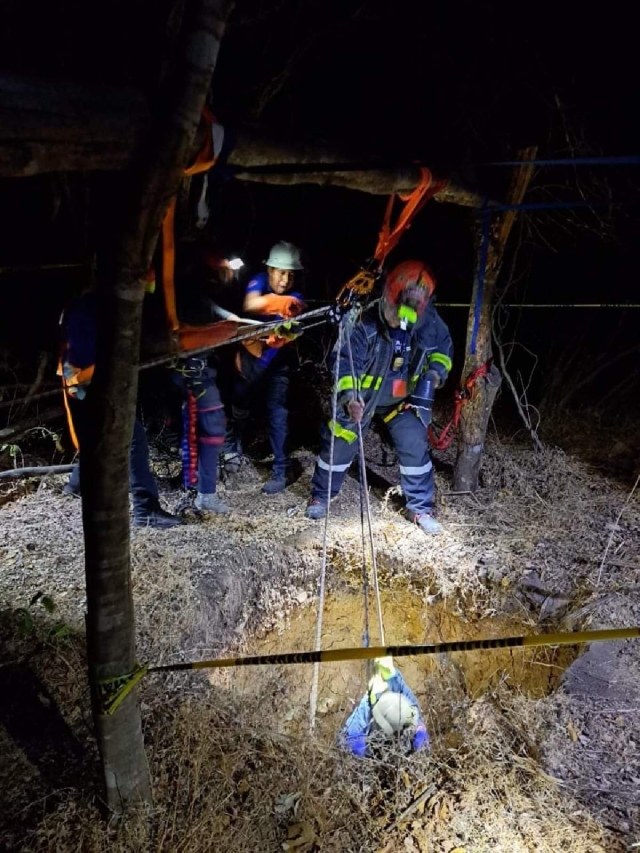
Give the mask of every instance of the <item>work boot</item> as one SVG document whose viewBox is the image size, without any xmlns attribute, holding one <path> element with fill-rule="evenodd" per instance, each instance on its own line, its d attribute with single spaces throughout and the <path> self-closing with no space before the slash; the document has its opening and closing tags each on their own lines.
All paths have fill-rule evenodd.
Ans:
<svg viewBox="0 0 640 853">
<path fill-rule="evenodd" d="M 424 533 L 430 535 L 440 533 L 443 529 L 441 524 L 435 519 L 431 513 L 425 513 L 419 514 L 411 513 L 406 516 L 415 524 L 421 528 Z"/>
<path fill-rule="evenodd" d="M 309 502 L 305 511 L 305 517 L 314 520 L 319 520 L 325 517 L 327 513 L 327 504 L 316 498 L 312 498 Z"/>
<path fill-rule="evenodd" d="M 227 514 L 230 510 L 229 506 L 215 493 L 207 494 L 198 492 L 197 496 L 194 503 L 196 509 L 202 512 L 210 512 L 216 514 Z"/>
<path fill-rule="evenodd" d="M 184 524 L 183 520 L 165 510 L 159 506 L 152 510 L 134 509 L 133 522 L 133 527 L 146 527 L 158 529 L 167 529 Z"/>
<path fill-rule="evenodd" d="M 285 490 L 287 484 L 285 473 L 276 473 L 274 472 L 264 484 L 261 490 L 263 494 L 270 495 L 276 494 Z"/>
</svg>

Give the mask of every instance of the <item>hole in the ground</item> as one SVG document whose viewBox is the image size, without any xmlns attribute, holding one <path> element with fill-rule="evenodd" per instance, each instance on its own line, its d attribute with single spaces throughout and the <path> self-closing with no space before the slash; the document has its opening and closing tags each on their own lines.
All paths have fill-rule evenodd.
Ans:
<svg viewBox="0 0 640 853">
<path fill-rule="evenodd" d="M 475 700 L 502 682 L 533 699 L 541 697 L 555 690 L 563 673 L 577 655 L 575 648 L 562 646 L 555 648 L 500 649 L 452 654 L 448 656 L 403 658 L 396 661 L 406 680 L 417 696 L 428 720 L 440 728 L 444 718 L 450 719 L 453 706 L 466 696 Z M 506 617 L 488 617 L 469 622 L 453 614 L 444 603 L 427 604 L 415 593 L 405 590 L 382 592 L 382 606 L 387 644 L 423 643 L 529 634 L 532 626 Z M 229 686 L 258 701 L 281 731 L 303 733 L 308 725 L 309 701 L 312 673 L 312 665 L 292 665 L 234 670 Z M 336 664 L 322 664 L 320 668 L 317 727 L 319 735 L 333 738 L 366 689 L 367 669 L 365 662 L 355 661 Z M 322 648 L 361 645 L 363 632 L 363 598 L 352 591 L 327 597 L 323 622 Z M 300 607 L 282 629 L 251 640 L 250 654 L 267 654 L 308 650 L 314 647 L 316 616 L 315 605 Z M 375 613 L 372 601 L 370 620 L 371 645 L 377 645 L 379 640 Z"/>
</svg>

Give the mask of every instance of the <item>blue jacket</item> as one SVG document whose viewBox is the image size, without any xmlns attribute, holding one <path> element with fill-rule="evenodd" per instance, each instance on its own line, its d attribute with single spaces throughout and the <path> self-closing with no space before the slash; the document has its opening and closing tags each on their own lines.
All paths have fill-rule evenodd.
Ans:
<svg viewBox="0 0 640 853">
<path fill-rule="evenodd" d="M 350 337 L 357 388 L 353 379 L 346 341 L 339 352 L 339 377 L 338 381 L 339 405 L 342 411 L 349 398 L 360 396 L 365 403 L 364 422 L 373 416 L 384 380 L 390 371 L 394 355 L 394 348 L 389 329 L 381 315 L 381 302 L 364 311 L 360 319 L 347 333 Z M 407 395 L 421 396 L 421 381 L 428 371 L 435 371 L 444 383 L 452 366 L 453 345 L 448 328 L 437 312 L 434 304 L 430 302 L 415 326 L 407 330 L 402 352 L 408 363 L 408 378 Z M 351 423 L 346 415 L 339 415 L 335 434 L 350 442 L 356 440 L 356 433 L 348 428 Z"/>
<path fill-rule="evenodd" d="M 96 295 L 92 292 L 87 292 L 73 301 L 69 307 L 65 310 L 61 321 L 62 329 L 62 343 L 63 347 L 62 362 L 70 364 L 77 368 L 87 368 L 94 364 L 96 358 L 97 318 Z"/>
<path fill-rule="evenodd" d="M 252 278 L 247 285 L 245 295 L 252 294 L 256 294 L 260 296 L 268 295 L 272 293 L 269 284 L 269 277 L 267 272 L 261 272 Z M 259 358 L 260 366 L 267 367 L 281 352 L 281 348 L 272 347 L 264 343 L 261 356 Z M 265 314 L 251 315 L 256 319 L 267 322 L 275 320 L 285 320 L 281 315 Z M 297 291 L 290 291 L 285 294 L 303 301 L 302 295 Z"/>
<path fill-rule="evenodd" d="M 342 735 L 347 747 L 357 755 L 363 756 L 366 748 L 366 738 L 370 732 L 373 717 L 371 703 L 368 690 L 356 708 L 348 718 L 342 731 Z M 396 671 L 387 681 L 388 688 L 391 692 L 402 694 L 417 711 L 416 727 L 426 732 L 426 727 L 417 699 L 404 680 L 400 672 Z M 428 734 L 424 742 L 429 743 Z"/>
</svg>

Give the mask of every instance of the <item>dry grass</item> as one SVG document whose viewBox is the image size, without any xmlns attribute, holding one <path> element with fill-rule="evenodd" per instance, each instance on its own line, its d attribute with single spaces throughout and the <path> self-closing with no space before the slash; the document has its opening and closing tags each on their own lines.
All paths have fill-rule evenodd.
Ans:
<svg viewBox="0 0 640 853">
<path fill-rule="evenodd" d="M 517 686 L 492 682 L 488 692 L 475 701 L 452 669 L 425 679 L 420 692 L 434 740 L 433 756 L 405 756 L 392 750 L 383 757 L 362 764 L 339 752 L 323 727 L 317 741 L 301 736 L 302 727 L 285 727 L 280 711 L 291 700 L 278 673 L 252 675 L 251 691 L 241 692 L 231 678 L 210 683 L 200 676 L 180 675 L 144 682 L 141 698 L 156 803 L 151 811 L 105 827 L 94 792 L 80 776 L 55 792 L 43 785 L 15 745 L 7 744 L 1 783 L 17 795 L 4 799 L 4 820 L 13 823 L 8 849 L 70 853 L 74 851 L 281 851 L 285 842 L 300 853 L 346 851 L 445 853 L 613 853 L 625 849 L 622 837 L 635 841 L 639 728 L 638 703 L 620 706 L 623 723 L 601 724 L 611 708 L 605 698 L 595 704 L 559 694 L 540 699 L 524 696 Z M 606 526 L 614 522 L 628 492 L 557 450 L 540 453 L 492 441 L 487 452 L 483 487 L 475 497 L 448 495 L 447 470 L 438 472 L 444 536 L 431 540 L 398 520 L 379 489 L 373 503 L 384 590 L 392 597 L 398 589 L 418 591 L 423 600 L 473 622 L 500 613 L 537 625 L 540 617 L 521 594 L 520 580 L 534 570 L 547 587 L 569 593 L 574 623 L 640 624 L 639 599 L 628 591 L 637 584 L 639 501 L 630 502 L 616 531 Z M 306 472 L 298 484 L 270 501 L 259 499 L 254 475 L 227 494 L 234 516 L 170 532 L 136 531 L 132 550 L 140 658 L 161 662 L 208 656 L 252 642 L 255 630 L 282 629 L 294 609 L 314 595 L 319 557 L 319 529 L 301 516 L 308 490 L 311 457 L 305 458 Z M 59 486 L 46 486 L 1 510 L 8 534 L 1 558 L 0 597 L 7 609 L 22 606 L 38 589 L 52 595 L 59 609 L 38 628 L 60 618 L 79 631 L 63 645 L 40 644 L 42 634 L 13 643 L 11 660 L 26 656 L 72 729 L 89 750 L 88 769 L 93 772 L 82 633 L 83 583 L 79 507 L 59 497 Z M 356 483 L 349 479 L 335 507 L 336 523 L 331 532 L 332 589 L 358 588 L 360 533 Z M 601 806 L 602 792 L 589 789 L 595 772 L 603 778 L 593 788 L 623 779 L 620 796 Z M 635 676 L 639 656 L 630 643 L 620 656 L 621 672 Z M 398 825 L 398 816 L 431 785 L 435 786 L 424 804 Z M 594 581 L 608 538 L 613 538 L 599 587 Z M 287 835 L 292 826 L 309 839 L 295 847 Z M 379 466 L 379 472 L 394 486 L 396 469 Z M 379 447 L 371 436 L 372 468 Z"/>
<path fill-rule="evenodd" d="M 520 703 L 514 713 L 512 697 L 494 696 L 459 709 L 451 730 L 456 737 L 438 739 L 433 756 L 406 756 L 388 749 L 383 759 L 361 763 L 326 745 L 280 735 L 261 714 L 259 704 L 248 707 L 238 698 L 219 690 L 213 695 L 188 700 L 173 708 L 161 704 L 147 716 L 146 727 L 155 797 L 154 809 L 106 827 L 96 806 L 76 793 L 67 797 L 32 830 L 20 849 L 33 852 L 82 850 L 91 853 L 130 851 L 264 851 L 281 851 L 290 827 L 302 825 L 310 840 L 296 848 L 301 851 L 321 850 L 329 853 L 384 850 L 451 851 L 506 853 L 604 853 L 622 849 L 539 765 L 530 726 L 536 703 Z M 398 825 L 397 819 L 430 784 L 434 786 L 426 802 Z"/>
</svg>

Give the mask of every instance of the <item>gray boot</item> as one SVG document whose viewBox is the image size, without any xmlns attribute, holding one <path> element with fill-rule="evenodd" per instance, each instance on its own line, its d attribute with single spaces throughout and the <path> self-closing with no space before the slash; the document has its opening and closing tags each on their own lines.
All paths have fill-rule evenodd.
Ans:
<svg viewBox="0 0 640 853">
<path fill-rule="evenodd" d="M 319 520 L 325 517 L 327 513 L 327 504 L 319 499 L 311 499 L 309 502 L 305 511 L 305 517 L 314 520 Z"/>
<path fill-rule="evenodd" d="M 211 494 L 205 494 L 198 492 L 197 496 L 194 503 L 196 509 L 203 512 L 211 512 L 217 514 L 227 514 L 230 510 L 229 506 L 215 493 Z"/>
<path fill-rule="evenodd" d="M 415 516 L 414 521 L 427 535 L 440 533 L 443 529 L 441 524 L 429 513 L 425 513 L 420 515 Z"/>
</svg>

